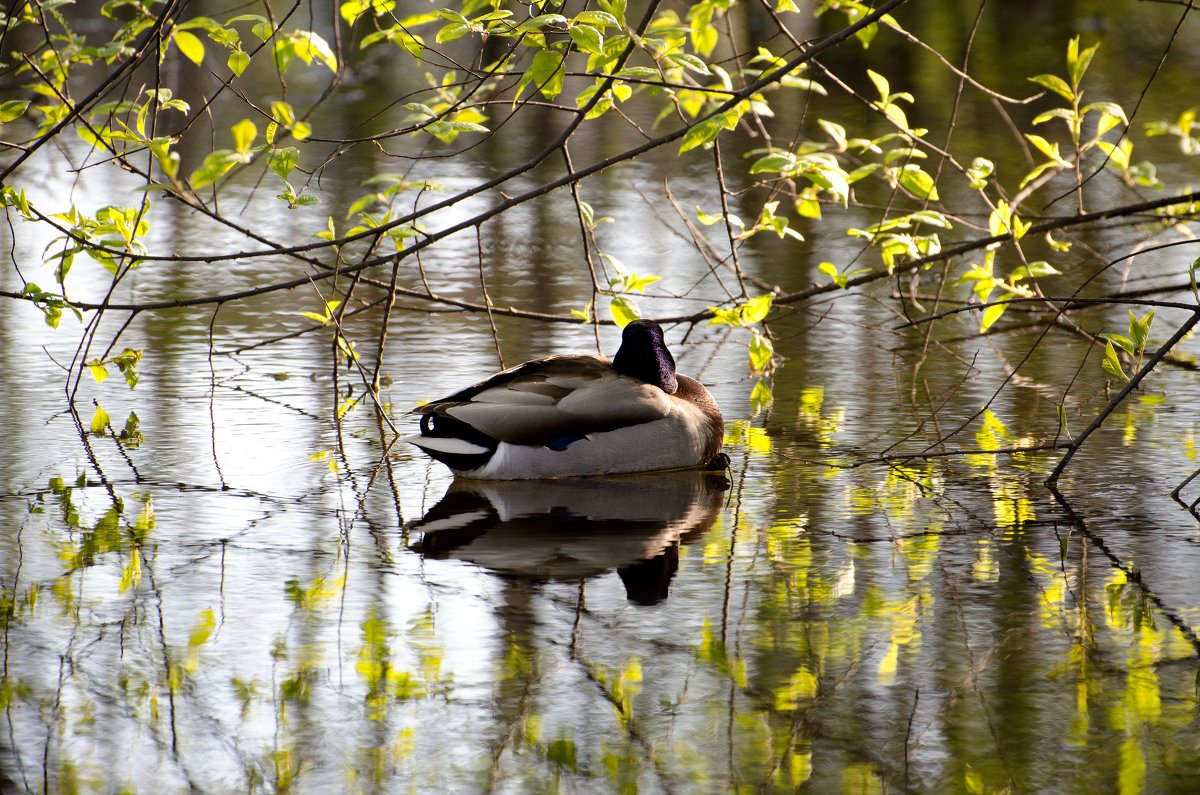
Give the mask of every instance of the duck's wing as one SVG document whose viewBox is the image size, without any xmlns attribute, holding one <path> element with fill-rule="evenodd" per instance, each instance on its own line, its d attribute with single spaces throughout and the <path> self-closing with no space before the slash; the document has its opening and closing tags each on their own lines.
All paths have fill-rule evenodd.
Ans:
<svg viewBox="0 0 1200 795">
<path fill-rule="evenodd" d="M 536 360 L 503 372 L 445 398 L 414 409 L 414 413 L 447 417 L 464 423 L 494 439 L 512 444 L 548 445 L 598 432 L 649 422 L 667 415 L 671 408 L 669 397 L 660 389 L 616 372 L 607 360 L 594 356 L 566 355 Z"/>
</svg>

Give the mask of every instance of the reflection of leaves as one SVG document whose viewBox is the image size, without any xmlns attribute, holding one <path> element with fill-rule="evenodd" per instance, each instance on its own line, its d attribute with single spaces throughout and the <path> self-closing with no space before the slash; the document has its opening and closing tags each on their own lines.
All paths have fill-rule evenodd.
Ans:
<svg viewBox="0 0 1200 795">
<path fill-rule="evenodd" d="M 577 771 L 576 756 L 576 747 L 574 742 L 566 738 L 553 741 L 546 748 L 546 759 L 560 768 L 568 768 L 572 771 Z"/>
</svg>

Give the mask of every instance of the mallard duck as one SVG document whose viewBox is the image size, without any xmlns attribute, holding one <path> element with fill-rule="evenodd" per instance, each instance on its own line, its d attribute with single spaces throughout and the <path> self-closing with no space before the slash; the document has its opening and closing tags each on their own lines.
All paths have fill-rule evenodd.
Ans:
<svg viewBox="0 0 1200 795">
<path fill-rule="evenodd" d="M 678 373 L 658 323 L 636 319 L 624 328 L 620 349 L 612 361 L 593 355 L 559 355 L 537 359 L 499 373 L 447 397 L 414 408 L 411 413 L 421 415 L 420 435 L 405 438 L 462 477 L 498 480 L 595 475 L 703 467 L 723 468 L 729 459 L 720 451 L 724 420 L 714 399 L 700 382 Z"/>
</svg>

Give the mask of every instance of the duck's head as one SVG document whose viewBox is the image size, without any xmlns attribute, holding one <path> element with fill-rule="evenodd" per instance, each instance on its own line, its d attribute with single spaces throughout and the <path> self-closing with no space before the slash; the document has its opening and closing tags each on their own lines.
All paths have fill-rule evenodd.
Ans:
<svg viewBox="0 0 1200 795">
<path fill-rule="evenodd" d="M 624 375 L 636 378 L 659 387 L 669 394 L 675 393 L 677 389 L 675 362 L 665 343 L 661 327 L 653 321 L 639 319 L 631 322 L 624 327 L 621 346 L 612 362 L 613 368 Z"/>
</svg>

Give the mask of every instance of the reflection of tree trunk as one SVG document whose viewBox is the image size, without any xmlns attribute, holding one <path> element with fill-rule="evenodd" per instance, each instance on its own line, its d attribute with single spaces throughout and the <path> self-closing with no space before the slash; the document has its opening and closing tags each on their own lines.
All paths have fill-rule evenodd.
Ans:
<svg viewBox="0 0 1200 795">
<path fill-rule="evenodd" d="M 496 635 L 505 639 L 497 651 L 496 667 L 500 672 L 493 695 L 495 725 L 502 728 L 503 734 L 494 741 L 492 752 L 492 769 L 485 792 L 495 792 L 502 780 L 501 771 L 503 755 L 520 731 L 531 705 L 535 685 L 540 676 L 535 645 L 537 622 L 532 599 L 540 587 L 520 579 L 511 577 L 501 577 L 503 585 L 496 611 L 499 626 Z"/>
</svg>

